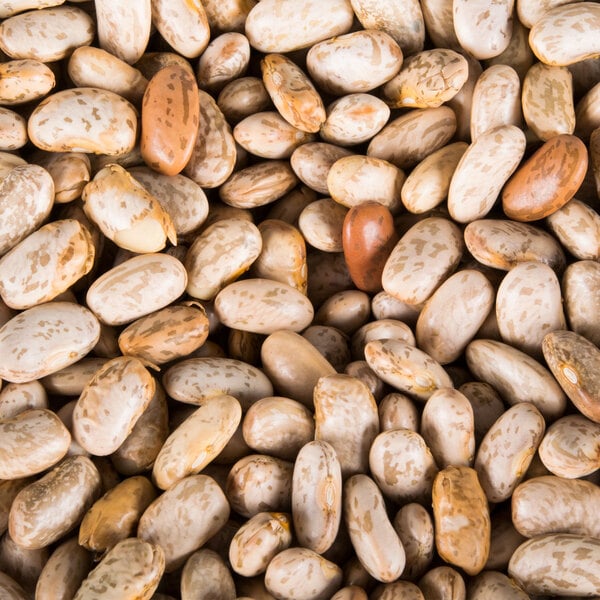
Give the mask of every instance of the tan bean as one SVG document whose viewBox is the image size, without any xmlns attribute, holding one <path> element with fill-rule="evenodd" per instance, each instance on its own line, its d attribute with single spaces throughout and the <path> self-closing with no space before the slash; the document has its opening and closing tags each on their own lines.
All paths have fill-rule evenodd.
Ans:
<svg viewBox="0 0 600 600">
<path fill-rule="evenodd" d="M 473 600 L 528 600 L 529 596 L 511 579 L 502 573 L 495 571 L 486 571 L 476 576 L 469 585 L 469 598 Z"/>
<path fill-rule="evenodd" d="M 455 117 L 455 139 L 465 142 L 472 142 L 470 135 L 471 123 L 471 114 L 472 110 L 474 89 L 477 82 L 483 71 L 482 63 L 469 54 L 464 54 L 464 50 L 461 50 L 469 65 L 468 78 L 459 91 L 448 103 L 448 107 L 451 108 Z"/>
<path fill-rule="evenodd" d="M 54 181 L 55 195 L 55 203 L 67 203 L 79 198 L 85 185 L 89 182 L 91 175 L 91 167 L 90 160 L 87 154 L 76 152 L 42 153 L 36 157 L 36 163 L 45 168 L 49 173 Z"/>
<path fill-rule="evenodd" d="M 419 581 L 419 586 L 427 600 L 466 600 L 466 588 L 464 579 L 460 573 L 454 569 L 448 566 L 439 566 L 428 571 Z"/>
<path fill-rule="evenodd" d="M 238 78 L 227 83 L 218 95 L 217 104 L 229 123 L 235 123 L 252 114 L 265 110 L 270 104 L 270 97 L 261 79 L 257 77 L 248 76 Z"/>
<path fill-rule="evenodd" d="M 397 429 L 406 429 L 417 432 L 419 428 L 420 415 L 416 405 L 409 397 L 399 393 L 392 392 L 384 396 L 378 405 L 378 409 L 381 431 Z"/>
<path fill-rule="evenodd" d="M 576 129 L 577 135 L 586 140 L 591 137 L 592 133 L 600 126 L 600 115 L 597 106 L 600 95 L 600 86 L 596 83 L 578 102 L 575 109 Z"/>
<path fill-rule="evenodd" d="M 452 3 L 445 0 L 422 0 L 420 3 L 427 32 L 434 46 L 441 48 L 449 48 L 460 52 L 461 48 L 454 29 Z"/>
<path fill-rule="evenodd" d="M 44 409 L 48 408 L 48 400 L 45 388 L 39 381 L 35 380 L 27 383 L 9 383 L 3 387 L 0 393 L 0 419 L 4 419 L 13 417 L 26 410 L 33 409 Z"/>
<path fill-rule="evenodd" d="M 42 378 L 41 382 L 48 393 L 57 395 L 74 396 L 79 396 L 85 387 L 99 368 L 107 362 L 106 358 L 84 357 L 75 363 Z"/>
<path fill-rule="evenodd" d="M 41 61 L 29 59 L 18 59 L 0 64 L 0 104 L 7 106 L 29 102 L 40 98 L 47 94 L 55 85 L 55 77 L 53 71 Z"/>
<path fill-rule="evenodd" d="M 206 599 L 216 597 L 226 600 L 232 600 L 236 599 L 235 586 L 230 570 L 221 556 L 211 549 L 201 549 L 188 558 L 182 571 L 181 578 L 181 600 L 190 600 L 194 598 Z"/>
<path fill-rule="evenodd" d="M 314 323 L 322 324 L 334 327 L 348 335 L 353 333 L 363 325 L 365 324 L 369 316 L 370 308 L 370 298 L 366 293 L 358 290 L 346 290 L 332 296 L 320 306 L 315 316 Z"/>
<path fill-rule="evenodd" d="M 331 198 L 324 198 L 312 202 L 303 209 L 298 218 L 298 227 L 307 243 L 324 252 L 343 252 L 342 239 L 343 225 L 348 209 Z"/>
<path fill-rule="evenodd" d="M 395 582 L 381 584 L 377 586 L 371 596 L 375 600 L 392 600 L 399 597 L 408 600 L 426 600 L 423 594 L 416 584 L 406 581 L 397 581 Z"/>
<path fill-rule="evenodd" d="M 339 589 L 331 598 L 331 600 L 367 600 L 368 597 L 364 589 L 358 586 L 350 585 Z"/>
<path fill-rule="evenodd" d="M 198 64 L 197 75 L 198 85 L 203 89 L 217 92 L 228 82 L 240 76 L 244 75 L 248 67 L 250 56 L 250 48 L 248 40 L 245 35 L 235 32 L 228 32 L 213 38 L 201 54 Z"/>
<path fill-rule="evenodd" d="M 416 346 L 414 334 L 408 325 L 402 321 L 394 319 L 388 319 L 382 318 L 365 324 L 354 333 L 351 340 L 351 344 L 352 354 L 355 359 L 363 359 L 365 355 L 365 347 L 370 341 L 377 340 L 389 340 L 387 339 L 399 340 L 411 346 Z"/>
<path fill-rule="evenodd" d="M 459 391 L 466 396 L 471 404 L 473 411 L 476 443 L 478 444 L 492 425 L 503 413 L 505 408 L 501 398 L 492 386 L 484 382 L 466 382 L 459 387 Z"/>
<path fill-rule="evenodd" d="M 412 580 L 421 576 L 430 565 L 434 552 L 434 534 L 432 518 L 424 507 L 416 503 L 408 503 L 401 507 L 393 519 L 393 525 L 403 545 L 406 556 L 406 566 L 402 576 Z"/>
<path fill-rule="evenodd" d="M 598 346 L 600 342 L 600 322 L 598 318 L 600 314 L 598 300 L 593 291 L 600 280 L 600 267 L 596 261 L 587 260 L 574 262 L 568 266 L 563 275 L 562 285 L 566 316 L 572 330 L 586 338 Z"/>
</svg>

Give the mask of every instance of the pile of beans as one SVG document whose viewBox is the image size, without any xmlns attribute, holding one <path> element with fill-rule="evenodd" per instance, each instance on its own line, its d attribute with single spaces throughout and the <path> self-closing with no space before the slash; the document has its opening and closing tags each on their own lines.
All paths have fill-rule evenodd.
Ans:
<svg viewBox="0 0 600 600">
<path fill-rule="evenodd" d="M 1 600 L 275 599 L 280 600 L 523 600 L 528 598 L 600 596 L 600 3 L 545 0 L 11 0 L 0 3 L 0 595 Z"/>
</svg>

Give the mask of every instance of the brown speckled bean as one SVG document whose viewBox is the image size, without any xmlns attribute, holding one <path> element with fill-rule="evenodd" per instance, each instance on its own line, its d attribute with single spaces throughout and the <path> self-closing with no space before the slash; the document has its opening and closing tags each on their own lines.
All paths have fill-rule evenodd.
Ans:
<svg viewBox="0 0 600 600">
<path fill-rule="evenodd" d="M 421 505 L 417 503 L 408 503 L 401 507 L 393 519 L 393 525 L 403 545 L 406 556 L 406 564 L 403 577 L 413 580 L 421 576 L 431 563 L 434 553 L 434 538 L 433 519 L 427 510 Z"/>
<path fill-rule="evenodd" d="M 203 597 L 207 598 L 212 597 L 224 600 L 235 600 L 236 596 L 235 584 L 230 570 L 224 559 L 214 550 L 204 548 L 194 553 L 186 562 L 181 574 L 181 600 L 192 600 L 198 597 L 198 592 L 201 588 Z"/>
</svg>

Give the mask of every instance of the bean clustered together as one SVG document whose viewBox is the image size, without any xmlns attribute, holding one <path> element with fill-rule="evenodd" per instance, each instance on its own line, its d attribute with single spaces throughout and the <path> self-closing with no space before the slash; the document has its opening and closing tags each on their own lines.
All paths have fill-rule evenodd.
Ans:
<svg viewBox="0 0 600 600">
<path fill-rule="evenodd" d="M 551 0 L 10 0 L 0 3 L 0 599 L 5 600 L 511 600 L 600 597 L 600 2 Z"/>
</svg>

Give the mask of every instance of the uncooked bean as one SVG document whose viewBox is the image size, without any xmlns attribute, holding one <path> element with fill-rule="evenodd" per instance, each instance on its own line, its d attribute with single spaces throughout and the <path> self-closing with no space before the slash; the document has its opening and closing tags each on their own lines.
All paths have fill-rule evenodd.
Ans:
<svg viewBox="0 0 600 600">
<path fill-rule="evenodd" d="M 36 100 L 47 94 L 55 86 L 55 76 L 51 69 L 41 61 L 29 59 L 17 59 L 0 64 L 0 104 L 7 106 L 24 103 Z"/>
<path fill-rule="evenodd" d="M 495 571 L 485 571 L 476 576 L 470 583 L 469 588 L 469 599 L 474 600 L 529 600 L 529 596 L 511 579 L 502 573 Z"/>
<path fill-rule="evenodd" d="M 324 198 L 312 202 L 303 209 L 298 218 L 298 227 L 307 243 L 313 247 L 325 252 L 339 252 L 343 251 L 342 238 L 342 233 L 344 220 L 348 211 L 346 207 L 330 198 Z"/>
<path fill-rule="evenodd" d="M 270 104 L 270 97 L 261 79 L 257 77 L 248 76 L 236 79 L 229 82 L 224 86 L 218 96 L 217 105 L 224 115 L 229 123 L 233 124 L 252 114 L 265 110 Z"/>
<path fill-rule="evenodd" d="M 9 576 L 2 572 L 0 572 L 0 591 L 7 600 L 26 600 L 30 597 L 16 581 Z"/>
<path fill-rule="evenodd" d="M 511 556 L 518 546 L 526 540 L 525 536 L 521 535 L 515 528 L 511 518 L 510 506 L 495 509 L 491 514 L 491 539 L 489 556 L 484 570 L 496 569 L 505 571 Z"/>
<path fill-rule="evenodd" d="M 338 372 L 343 372 L 346 367 L 351 361 L 351 356 L 348 341 L 348 337 L 340 331 L 333 327 L 322 325 L 311 325 L 303 331 L 302 336 L 314 345 L 317 349 L 332 365 Z"/>
<path fill-rule="evenodd" d="M 355 359 L 363 359 L 365 355 L 365 346 L 370 342 L 374 340 L 389 340 L 387 339 L 399 340 L 411 346 L 416 346 L 414 334 L 408 325 L 402 321 L 393 319 L 378 319 L 378 320 L 367 323 L 357 330 L 352 337 L 351 342 L 351 346 L 352 354 Z"/>
<path fill-rule="evenodd" d="M 587 260 L 574 262 L 568 266 L 563 275 L 562 286 L 566 315 L 571 329 L 596 344 L 600 346 L 600 300 L 593 291 L 600 282 L 600 265 L 594 261 Z"/>
<path fill-rule="evenodd" d="M 202 53 L 198 62 L 197 75 L 198 85 L 203 89 L 213 91 L 219 91 L 225 84 L 234 79 L 245 74 L 250 58 L 250 49 L 248 39 L 243 34 L 236 32 L 228 32 L 213 38 Z"/>
<path fill-rule="evenodd" d="M 372 600 L 393 600 L 396 598 L 402 598 L 406 600 L 425 600 L 425 597 L 416 584 L 406 581 L 397 581 L 392 583 L 381 584 L 377 586 L 371 596 Z"/>
<path fill-rule="evenodd" d="M 448 566 L 438 566 L 428 571 L 418 582 L 419 586 L 427 600 L 466 600 L 466 589 L 464 580 L 461 574 L 456 570 Z"/>
<path fill-rule="evenodd" d="M 79 396 L 97 370 L 107 362 L 106 358 L 91 357 L 87 356 L 79 360 L 75 363 L 48 375 L 42 378 L 41 382 L 48 393 L 56 395 L 73 396 Z"/>
<path fill-rule="evenodd" d="M 408 503 L 401 507 L 393 519 L 393 525 L 403 545 L 406 556 L 406 564 L 403 577 L 413 580 L 421 576 L 432 561 L 434 553 L 434 534 L 432 517 L 423 506 L 417 503 Z"/>
<path fill-rule="evenodd" d="M 26 410 L 33 409 L 44 409 L 48 408 L 48 400 L 45 388 L 39 381 L 35 380 L 27 383 L 9 383 L 3 387 L 0 393 L 0 419 L 10 418 Z"/>
<path fill-rule="evenodd" d="M 600 114 L 597 107 L 600 96 L 600 85 L 596 84 L 579 100 L 575 108 L 576 128 L 576 134 L 586 141 L 600 125 Z"/>
<path fill-rule="evenodd" d="M 501 398 L 493 387 L 487 383 L 478 381 L 476 382 L 466 382 L 459 387 L 459 391 L 465 395 L 471 404 L 473 411 L 476 443 L 478 445 L 483 437 L 492 425 L 503 413 L 505 408 Z"/>
<path fill-rule="evenodd" d="M 43 155 L 36 159 L 38 164 L 46 169 L 49 173 L 54 181 L 55 193 L 55 203 L 65 203 L 70 202 L 80 197 L 83 189 L 90 179 L 91 173 L 91 164 L 88 155 L 84 153 L 68 152 L 64 153 L 51 153 Z"/>
<path fill-rule="evenodd" d="M 315 316 L 314 322 L 318 324 L 322 324 L 335 327 L 339 330 L 348 335 L 352 334 L 361 326 L 366 323 L 369 316 L 370 308 L 370 298 L 366 293 L 358 290 L 347 290 L 333 295 L 320 306 Z"/>
<path fill-rule="evenodd" d="M 406 429 L 417 432 L 419 429 L 420 414 L 415 403 L 407 396 L 403 394 L 392 392 L 383 397 L 378 405 L 378 409 L 381 431 L 385 431 L 395 429 Z"/>
<path fill-rule="evenodd" d="M 197 599 L 200 591 L 200 597 L 204 599 L 213 598 L 219 598 L 223 600 L 234 600 L 236 597 L 234 580 L 228 566 L 222 557 L 213 550 L 205 548 L 197 551 L 187 560 L 181 574 L 181 600 L 188 600 Z"/>
</svg>

